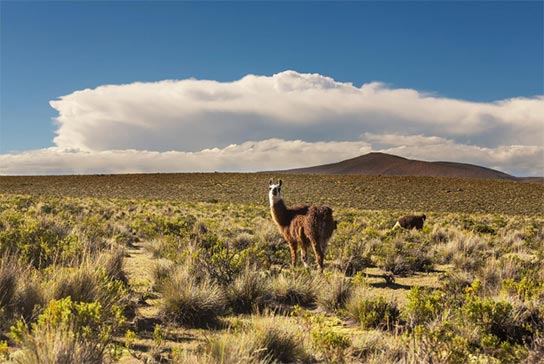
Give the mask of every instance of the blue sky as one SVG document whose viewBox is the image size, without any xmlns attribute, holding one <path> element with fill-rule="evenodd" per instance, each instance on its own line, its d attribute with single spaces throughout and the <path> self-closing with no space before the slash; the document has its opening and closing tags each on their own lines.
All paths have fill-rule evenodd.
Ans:
<svg viewBox="0 0 544 364">
<path fill-rule="evenodd" d="M 318 74 L 340 83 L 352 83 L 355 88 L 377 80 L 392 89 L 408 89 L 449 99 L 485 103 L 521 97 L 530 98 L 543 94 L 543 2 L 319 2 L 251 3 L 247 2 L 205 3 L 177 2 L 31 2 L 1 1 L 1 119 L 0 154 L 22 152 L 55 146 L 55 131 L 60 127 L 51 121 L 60 113 L 49 105 L 50 101 L 77 91 L 111 84 L 116 85 L 194 78 L 229 83 L 250 74 L 270 76 L 290 69 L 302 74 Z M 293 135 L 304 141 L 313 141 L 325 138 L 306 135 L 301 128 Z M 288 132 L 268 135 L 289 140 Z M 415 135 L 433 136 L 422 131 L 413 129 Z M 108 145 L 109 149 L 127 149 L 123 146 Z M 449 140 L 459 141 L 457 137 L 442 136 Z M 475 142 L 470 138 L 463 143 L 470 144 Z"/>
</svg>

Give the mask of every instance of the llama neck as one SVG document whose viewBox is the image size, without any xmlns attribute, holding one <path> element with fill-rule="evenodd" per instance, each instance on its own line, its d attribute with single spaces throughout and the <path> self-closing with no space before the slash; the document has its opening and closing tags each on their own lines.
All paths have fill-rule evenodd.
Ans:
<svg viewBox="0 0 544 364">
<path fill-rule="evenodd" d="M 282 199 L 277 200 L 279 201 L 274 202 L 271 206 L 271 210 L 272 216 L 275 222 L 280 226 L 288 226 L 290 222 L 290 219 L 287 207 L 286 206 Z"/>
</svg>

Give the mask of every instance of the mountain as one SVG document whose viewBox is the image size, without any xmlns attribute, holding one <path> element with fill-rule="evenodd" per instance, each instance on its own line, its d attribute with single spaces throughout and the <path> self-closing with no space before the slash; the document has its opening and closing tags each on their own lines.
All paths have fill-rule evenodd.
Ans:
<svg viewBox="0 0 544 364">
<path fill-rule="evenodd" d="M 475 165 L 452 162 L 429 162 L 409 159 L 393 155 L 382 153 L 370 153 L 358 157 L 335 163 L 303 168 L 280 171 L 284 173 L 309 174 L 343 174 L 366 175 L 399 176 L 434 176 L 491 179 L 518 180 L 517 178 L 508 174 L 495 170 Z"/>
</svg>

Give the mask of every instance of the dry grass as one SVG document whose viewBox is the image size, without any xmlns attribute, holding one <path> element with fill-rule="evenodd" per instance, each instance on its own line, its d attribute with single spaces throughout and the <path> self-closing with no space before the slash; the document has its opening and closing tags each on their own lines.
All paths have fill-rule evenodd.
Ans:
<svg viewBox="0 0 544 364">
<path fill-rule="evenodd" d="M 337 207 L 378 210 L 439 211 L 518 214 L 525 215 L 544 214 L 544 185 L 497 180 L 427 177 L 356 176 L 322 175 L 281 175 L 286 183 L 284 191 L 288 202 L 293 204 L 310 203 L 326 204 Z M 153 174 L 62 176 L 0 176 L 0 193 L 84 197 L 173 200 L 200 202 L 223 202 L 247 204 L 267 204 L 266 186 L 271 175 L 266 173 L 241 174 L 231 173 L 190 173 L 186 174 Z"/>
<path fill-rule="evenodd" d="M 457 353 L 478 355 L 480 362 L 499 360 L 514 363 L 537 356 L 541 351 L 540 340 L 531 341 L 532 334 L 517 335 L 521 327 L 544 330 L 538 323 L 543 313 L 537 309 L 544 301 L 544 270 L 540 260 L 544 238 L 544 219 L 534 213 L 537 202 L 511 210 L 509 214 L 450 212 L 467 206 L 449 201 L 442 207 L 435 203 L 444 188 L 440 179 L 421 179 L 422 192 L 394 205 L 392 189 L 415 181 L 401 178 L 294 177 L 287 197 L 289 203 L 322 202 L 332 204 L 339 224 L 328 247 L 324 276 L 312 270 L 290 269 L 288 249 L 271 220 L 264 190 L 258 185 L 265 175 L 216 175 L 84 176 L 82 181 L 100 180 L 109 185 L 119 179 L 128 183 L 112 191 L 97 185 L 88 189 L 103 196 L 157 198 L 162 200 L 0 195 L 0 253 L 39 240 L 44 264 L 33 265 L 13 283 L 12 268 L 0 270 L 10 299 L 1 298 L 7 320 L 0 333 L 0 349 L 6 339 L 11 353 L 24 349 L 5 335 L 23 310 L 28 323 L 33 323 L 51 298 L 70 296 L 75 300 L 98 302 L 107 309 L 114 301 L 122 306 L 130 299 L 132 313 L 115 334 L 122 347 L 126 330 L 135 331 L 130 360 L 125 349 L 121 363 L 134 363 L 136 357 L 175 363 L 218 363 L 325 362 L 341 356 L 346 363 L 417 363 L 417 354 L 438 361 L 431 349 L 438 344 L 446 356 Z M 422 320 L 418 331 L 407 323 L 413 304 L 410 293 L 418 285 L 453 300 L 442 303 L 445 315 Z M 518 201 L 540 196 L 539 187 L 528 193 L 521 184 L 501 185 L 512 191 L 497 190 L 497 185 L 471 180 L 472 193 L 492 197 L 488 202 L 468 206 L 482 212 L 502 202 L 500 194 L 519 193 Z M 415 206 L 434 209 L 422 231 L 390 230 L 398 216 L 413 211 Z M 511 326 L 506 325 L 493 310 L 510 307 Z M 33 302 L 32 307 L 14 310 L 21 301 Z M 38 185 L 35 191 L 54 192 L 54 188 Z M 381 268 L 402 272 L 405 276 L 388 274 Z M 106 312 L 106 327 L 114 320 L 111 312 Z M 29 265 L 22 253 L 14 260 Z M 146 184 L 147 177 L 157 183 L 156 187 Z M 487 335 L 496 332 L 505 337 L 500 339 Z M 416 308 L 422 310 L 426 303 L 421 299 Z M 205 193 L 215 200 L 203 203 Z M 40 350 L 52 350 L 44 341 Z M 494 320 L 491 327 L 486 326 L 488 316 Z M 136 189 L 135 182 L 145 182 Z M 471 317 L 470 322 L 457 317 Z"/>
</svg>

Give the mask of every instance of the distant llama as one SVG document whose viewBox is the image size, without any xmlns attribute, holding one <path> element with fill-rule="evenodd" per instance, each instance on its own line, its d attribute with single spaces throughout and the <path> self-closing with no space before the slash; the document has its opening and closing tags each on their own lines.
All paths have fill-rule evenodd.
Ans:
<svg viewBox="0 0 544 364">
<path fill-rule="evenodd" d="M 426 214 L 425 216 L 424 214 L 419 216 L 415 215 L 410 215 L 404 216 L 398 219 L 398 220 L 393 228 L 394 229 L 401 227 L 407 229 L 411 229 L 415 228 L 419 230 L 423 228 L 424 223 L 426 219 Z"/>
<path fill-rule="evenodd" d="M 296 266 L 297 254 L 297 248 L 300 248 L 302 261 L 305 267 L 308 267 L 307 256 L 307 250 L 310 244 L 314 252 L 319 271 L 323 272 L 323 262 L 328 243 L 336 226 L 336 222 L 333 218 L 331 208 L 326 206 L 300 206 L 287 208 L 281 196 L 282 179 L 279 179 L 278 184 L 274 184 L 271 178 L 269 184 L 269 198 L 272 217 L 282 235 L 288 244 L 290 249 L 292 266 Z"/>
</svg>

